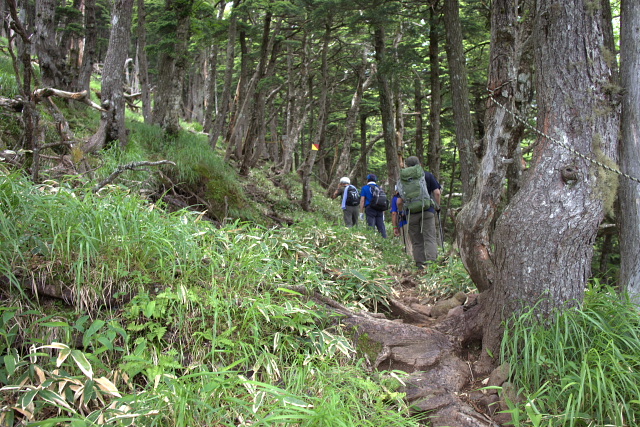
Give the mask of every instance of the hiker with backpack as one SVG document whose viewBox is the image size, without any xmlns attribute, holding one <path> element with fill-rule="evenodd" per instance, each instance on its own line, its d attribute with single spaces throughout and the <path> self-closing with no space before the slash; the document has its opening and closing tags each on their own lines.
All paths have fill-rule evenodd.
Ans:
<svg viewBox="0 0 640 427">
<path fill-rule="evenodd" d="M 392 223 L 395 237 L 400 237 L 404 245 L 405 253 L 412 255 L 412 249 L 410 240 L 408 234 L 407 220 L 406 211 L 398 208 L 398 201 L 401 199 L 396 184 L 394 194 L 392 198 L 391 206 Z"/>
<path fill-rule="evenodd" d="M 400 178 L 397 185 L 400 195 L 402 208 L 407 212 L 409 237 L 412 244 L 413 257 L 418 269 L 423 270 L 429 262 L 437 261 L 438 251 L 436 220 L 436 215 L 440 208 L 441 187 L 434 175 L 423 170 L 416 156 L 410 156 L 405 161 L 405 166 L 400 172 Z"/>
<path fill-rule="evenodd" d="M 384 222 L 384 213 L 389 207 L 389 202 L 383 189 L 376 184 L 378 178 L 373 174 L 369 174 L 366 179 L 367 180 L 367 184 L 363 186 L 360 192 L 361 196 L 360 209 L 360 218 L 361 220 L 366 213 L 366 219 L 368 227 L 375 227 L 379 231 L 383 238 L 387 238 L 386 228 Z"/>
<path fill-rule="evenodd" d="M 357 226 L 359 214 L 360 196 L 357 187 L 351 185 L 349 177 L 341 177 L 338 189 L 334 192 L 333 197 L 334 198 L 341 196 L 341 205 L 343 212 L 343 218 L 346 227 L 350 227 Z"/>
</svg>

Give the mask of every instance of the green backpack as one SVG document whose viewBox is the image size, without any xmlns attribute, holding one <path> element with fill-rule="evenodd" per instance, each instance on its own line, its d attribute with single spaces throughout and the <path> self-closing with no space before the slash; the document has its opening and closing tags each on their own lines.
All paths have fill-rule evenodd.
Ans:
<svg viewBox="0 0 640 427">
<path fill-rule="evenodd" d="M 419 165 L 409 167 L 405 168 L 400 171 L 400 179 L 397 185 L 400 196 L 403 200 L 405 209 L 412 213 L 417 213 L 428 209 L 435 205 L 428 191 L 425 176 L 423 168 Z"/>
</svg>

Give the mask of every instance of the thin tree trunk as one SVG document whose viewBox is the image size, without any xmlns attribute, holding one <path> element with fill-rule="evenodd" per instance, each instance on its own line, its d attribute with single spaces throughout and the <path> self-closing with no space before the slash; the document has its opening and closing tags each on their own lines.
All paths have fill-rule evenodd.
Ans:
<svg viewBox="0 0 640 427">
<path fill-rule="evenodd" d="M 263 32 L 263 38 L 259 63 L 256 73 L 256 88 L 253 93 L 252 100 L 250 118 L 248 130 L 244 137 L 242 147 L 242 164 L 240 170 L 240 175 L 247 175 L 252 167 L 256 164 L 260 153 L 264 146 L 266 131 L 265 109 L 266 105 L 266 93 L 268 86 L 262 83 L 274 74 L 276 61 L 280 49 L 281 43 L 277 40 L 280 30 L 281 24 L 281 20 L 277 21 L 272 32 L 271 30 L 272 16 L 270 12 L 266 12 Z"/>
<path fill-rule="evenodd" d="M 364 92 L 372 85 L 376 72 L 375 67 L 369 67 L 369 72 L 367 77 L 365 73 L 368 67 L 368 63 L 363 54 L 363 60 L 357 70 L 358 73 L 356 90 L 353 94 L 350 107 L 347 113 L 345 124 L 345 132 L 339 157 L 337 155 L 337 164 L 335 170 L 334 176 L 340 177 L 345 175 L 350 168 L 351 160 L 351 152 L 353 140 L 357 124 L 357 120 L 360 114 L 360 108 Z M 327 188 L 327 196 L 331 196 L 337 187 L 338 183 L 337 180 L 333 180 Z"/>
<path fill-rule="evenodd" d="M 151 89 L 149 81 L 148 62 L 146 51 L 146 11 L 144 3 L 144 0 L 137 0 L 138 14 L 138 20 L 137 35 L 138 39 L 137 48 L 137 54 L 139 69 L 139 76 L 141 95 L 142 111 L 144 122 L 148 124 L 152 123 Z"/>
<path fill-rule="evenodd" d="M 240 0 L 234 0 L 231 12 L 229 19 L 229 25 L 228 38 L 226 52 L 226 58 L 223 88 L 223 92 L 220 100 L 219 107 L 215 120 L 209 133 L 209 143 L 213 149 L 215 149 L 219 138 L 222 133 L 227 116 L 229 112 L 231 100 L 231 92 L 235 58 L 235 46 L 237 35 L 237 20 L 236 9 L 240 3 Z M 212 115 L 208 111 L 207 116 Z"/>
<path fill-rule="evenodd" d="M 446 40 L 446 49 L 449 66 L 451 85 L 453 115 L 455 124 L 456 136 L 460 158 L 461 175 L 463 198 L 463 204 L 469 201 L 473 191 L 475 176 L 477 172 L 478 162 L 475 152 L 474 144 L 475 140 L 469 101 L 469 90 L 465 57 L 463 47 L 462 30 L 459 15 L 459 0 L 445 0 L 443 8 Z"/>
<path fill-rule="evenodd" d="M 210 47 L 211 51 L 209 58 L 209 65 L 205 80 L 205 92 L 206 96 L 203 129 L 204 132 L 209 133 L 212 127 L 214 114 L 217 110 L 216 105 L 218 65 L 219 51 L 220 51 L 219 44 L 216 42 Z M 219 8 L 217 20 L 221 22 L 224 16 L 224 12 L 226 5 L 226 1 L 221 1 L 219 4 Z"/>
<path fill-rule="evenodd" d="M 174 135 L 180 131 L 179 123 L 183 84 L 187 66 L 188 44 L 190 37 L 190 26 L 193 0 L 188 0 L 179 2 L 175 0 L 165 0 L 165 13 L 174 13 L 176 22 L 173 47 L 162 52 L 160 56 L 158 70 L 158 83 L 155 98 L 153 116 L 154 123 L 160 125 L 167 134 Z"/>
<path fill-rule="evenodd" d="M 633 0 L 623 0 L 621 4 L 621 45 L 620 49 L 621 61 L 620 75 L 623 90 L 622 109 L 620 157 L 622 171 L 636 178 L 640 176 L 640 86 L 637 79 L 640 74 L 640 28 L 638 24 L 640 20 L 640 3 Z M 620 189 L 620 204 L 621 212 L 619 216 L 621 268 L 620 269 L 620 285 L 627 290 L 634 303 L 640 306 L 640 232 L 640 183 L 622 177 Z"/>
<path fill-rule="evenodd" d="M 78 78 L 72 91 L 80 92 L 85 91 L 90 95 L 90 84 L 93 71 L 93 66 L 95 61 L 97 37 L 96 9 L 95 0 L 85 0 L 84 5 L 84 18 L 85 34 L 82 51 L 80 68 L 78 72 Z"/>
<path fill-rule="evenodd" d="M 436 10 L 437 2 L 429 9 L 429 59 L 430 71 L 429 76 L 431 89 L 429 119 L 429 128 L 428 161 L 420 164 L 428 164 L 428 170 L 440 181 L 440 169 L 442 145 L 440 131 L 440 113 L 442 106 L 441 97 L 440 70 L 439 47 L 440 37 L 438 31 L 438 18 L 439 14 Z"/>
<path fill-rule="evenodd" d="M 312 170 L 319 150 L 324 146 L 326 135 L 326 126 L 328 119 L 328 95 L 329 87 L 328 64 L 328 58 L 329 45 L 331 34 L 331 23 L 326 23 L 325 28 L 321 57 L 321 81 L 320 94 L 318 104 L 318 117 L 317 126 L 314 134 L 313 145 L 316 149 L 311 149 L 307 152 L 307 156 L 300 168 L 299 172 L 302 179 L 302 197 L 301 206 L 306 211 L 311 210 L 311 202 L 312 198 L 311 183 Z"/>
<path fill-rule="evenodd" d="M 399 165 L 394 114 L 393 94 L 392 93 L 390 79 L 386 62 L 386 39 L 385 30 L 382 25 L 376 25 L 374 29 L 374 41 L 376 62 L 378 65 L 377 79 L 378 83 L 380 108 L 385 145 L 385 150 L 388 174 L 388 182 L 393 183 L 397 182 L 399 175 Z"/>
<path fill-rule="evenodd" d="M 241 140 L 248 122 L 246 115 L 246 110 L 248 106 L 247 99 L 250 93 L 252 93 L 255 83 L 254 79 L 249 77 L 250 68 L 249 63 L 249 54 L 246 41 L 246 33 L 240 30 L 239 37 L 239 41 L 241 52 L 241 61 L 240 74 L 237 85 L 230 123 L 226 138 L 227 146 L 225 157 L 225 161 L 228 161 L 234 153 L 237 158 L 240 158 Z"/>
</svg>

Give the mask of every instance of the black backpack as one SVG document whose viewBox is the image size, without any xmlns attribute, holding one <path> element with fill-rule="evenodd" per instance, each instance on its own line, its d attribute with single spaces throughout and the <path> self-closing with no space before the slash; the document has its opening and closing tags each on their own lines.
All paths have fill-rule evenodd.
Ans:
<svg viewBox="0 0 640 427">
<path fill-rule="evenodd" d="M 345 203 L 346 206 L 356 206 L 360 204 L 360 195 L 358 190 L 355 186 L 351 185 L 350 185 L 344 190 L 347 191 L 347 195 Z"/>
<path fill-rule="evenodd" d="M 380 211 L 385 211 L 389 209 L 389 201 L 384 190 L 380 187 L 374 184 L 372 186 L 370 183 L 372 192 L 372 198 L 369 206 L 374 209 Z"/>
</svg>

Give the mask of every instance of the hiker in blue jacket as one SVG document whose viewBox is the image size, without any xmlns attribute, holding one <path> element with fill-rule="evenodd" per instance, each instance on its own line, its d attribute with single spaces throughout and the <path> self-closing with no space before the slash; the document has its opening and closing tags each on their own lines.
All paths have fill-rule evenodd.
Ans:
<svg viewBox="0 0 640 427">
<path fill-rule="evenodd" d="M 369 206 L 373 197 L 373 187 L 378 187 L 376 183 L 377 181 L 377 176 L 373 174 L 369 174 L 366 178 L 367 184 L 363 186 L 360 192 L 361 197 L 360 206 L 360 219 L 363 219 L 364 214 L 366 214 L 367 225 L 371 227 L 376 227 L 384 239 L 387 238 L 386 228 L 384 222 L 384 211 L 376 210 Z"/>
</svg>

